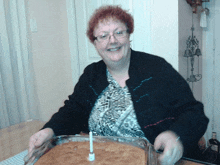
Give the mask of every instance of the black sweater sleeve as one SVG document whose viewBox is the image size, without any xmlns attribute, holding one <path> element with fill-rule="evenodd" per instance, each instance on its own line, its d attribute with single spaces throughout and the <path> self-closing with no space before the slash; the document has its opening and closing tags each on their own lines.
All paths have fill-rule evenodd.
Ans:
<svg viewBox="0 0 220 165">
<path fill-rule="evenodd" d="M 169 128 L 178 135 L 184 147 L 184 155 L 191 151 L 197 145 L 199 140 L 204 134 L 207 128 L 209 120 L 204 113 L 204 108 L 202 102 L 196 101 L 187 82 L 183 78 L 169 63 L 165 62 L 162 69 L 164 71 L 160 72 L 163 74 L 164 82 L 163 93 L 163 98 L 160 98 L 162 104 L 166 107 L 170 109 L 172 114 L 175 116 L 175 122 Z"/>
</svg>

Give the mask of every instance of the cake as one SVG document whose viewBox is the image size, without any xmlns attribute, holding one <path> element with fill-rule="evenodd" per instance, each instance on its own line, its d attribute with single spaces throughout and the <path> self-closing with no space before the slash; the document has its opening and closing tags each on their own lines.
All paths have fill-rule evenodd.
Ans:
<svg viewBox="0 0 220 165">
<path fill-rule="evenodd" d="M 123 144 L 122 144 L 115 142 L 100 142 L 102 143 L 95 142 L 93 143 L 93 147 L 95 155 L 95 160 L 91 162 L 91 161 L 88 160 L 89 152 L 89 146 L 90 148 L 89 142 L 67 142 L 69 143 L 64 143 L 60 145 L 58 145 L 53 148 L 48 152 L 42 156 L 40 158 L 35 164 L 36 165 L 91 165 L 146 165 L 146 160 L 145 151 L 142 149 L 134 146 Z"/>
</svg>

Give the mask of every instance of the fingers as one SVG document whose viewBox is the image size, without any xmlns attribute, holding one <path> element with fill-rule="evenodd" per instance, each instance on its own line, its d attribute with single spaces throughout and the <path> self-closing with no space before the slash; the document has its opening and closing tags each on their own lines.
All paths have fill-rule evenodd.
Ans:
<svg viewBox="0 0 220 165">
<path fill-rule="evenodd" d="M 178 161 L 182 156 L 183 152 L 182 146 L 178 144 L 178 145 L 173 146 L 175 147 L 165 147 L 163 154 L 159 157 L 159 161 L 160 160 L 162 165 L 172 165 Z"/>
<path fill-rule="evenodd" d="M 154 143 L 154 148 L 156 151 L 160 149 L 163 149 L 164 148 L 164 144 L 163 135 L 161 135 L 161 134 L 157 136 Z"/>
<path fill-rule="evenodd" d="M 31 136 L 30 140 L 29 141 L 29 147 L 28 151 L 30 156 L 32 155 L 32 150 L 33 152 L 34 148 L 39 147 L 46 141 L 53 137 L 54 133 L 52 129 L 50 128 L 46 128 L 38 132 Z"/>
<path fill-rule="evenodd" d="M 29 148 L 28 152 L 30 153 L 35 147 L 35 143 L 37 139 L 36 136 L 36 134 L 35 134 L 33 135 L 32 135 L 29 141 Z"/>
<path fill-rule="evenodd" d="M 168 159 L 168 163 L 166 164 L 171 164 L 172 165 L 176 163 L 182 156 L 181 151 L 177 148 L 176 147 L 173 151 L 173 153 L 169 160 Z"/>
<path fill-rule="evenodd" d="M 163 144 L 162 141 L 158 141 L 160 140 L 156 141 L 155 140 L 154 147 L 154 148 L 156 151 L 163 148 Z"/>
<path fill-rule="evenodd" d="M 183 147 L 180 141 L 178 140 L 177 142 L 177 137 L 174 133 L 170 131 L 166 131 L 158 135 L 158 136 L 155 140 L 154 146 L 155 150 L 157 150 L 164 147 L 164 151 L 163 152 L 159 157 L 159 159 L 161 163 L 161 165 L 173 165 L 175 163 L 182 157 L 183 153 Z"/>
<path fill-rule="evenodd" d="M 45 140 L 46 142 L 47 136 L 46 134 L 42 134 L 42 132 L 38 132 L 40 133 L 36 135 L 35 138 L 36 140 L 34 144 L 36 148 L 37 147 L 41 146 L 44 142 Z"/>
<path fill-rule="evenodd" d="M 178 155 L 178 149 L 176 148 L 172 149 L 171 149 L 167 151 L 165 151 L 165 155 L 164 153 L 163 157 L 160 158 L 161 162 L 163 162 L 164 165 L 172 165 L 178 161 L 180 159 Z"/>
<path fill-rule="evenodd" d="M 174 152 L 174 150 L 170 148 L 170 147 L 166 145 L 163 152 L 159 157 L 159 159 L 162 165 L 169 165 L 170 162 L 171 164 L 173 156 Z"/>
<path fill-rule="evenodd" d="M 173 160 L 173 163 L 176 163 L 182 156 L 182 154 L 180 150 L 176 149 L 175 155 L 174 153 L 172 160 Z"/>
</svg>

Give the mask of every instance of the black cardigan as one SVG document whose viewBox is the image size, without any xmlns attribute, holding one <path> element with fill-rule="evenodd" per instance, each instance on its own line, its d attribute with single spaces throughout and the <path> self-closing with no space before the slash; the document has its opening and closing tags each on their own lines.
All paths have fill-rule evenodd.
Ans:
<svg viewBox="0 0 220 165">
<path fill-rule="evenodd" d="M 173 67 L 162 58 L 157 56 L 131 50 L 131 57 L 129 69 L 129 79 L 125 82 L 131 95 L 138 122 L 147 139 L 153 144 L 156 137 L 162 132 L 168 130 L 174 131 L 180 138 L 184 147 L 184 154 L 191 150 L 198 142 L 205 132 L 209 121 L 204 113 L 203 104 L 195 100 L 187 82 L 182 77 Z M 106 65 L 102 60 L 86 67 L 78 82 L 75 87 L 73 94 L 69 96 L 69 100 L 66 100 L 64 106 L 60 108 L 58 112 L 54 114 L 50 120 L 43 128 L 52 128 L 56 136 L 61 135 L 73 135 L 79 133 L 80 131 L 89 132 L 88 127 L 88 119 L 91 111 L 97 99 L 101 93 L 108 85 L 106 74 Z"/>
</svg>

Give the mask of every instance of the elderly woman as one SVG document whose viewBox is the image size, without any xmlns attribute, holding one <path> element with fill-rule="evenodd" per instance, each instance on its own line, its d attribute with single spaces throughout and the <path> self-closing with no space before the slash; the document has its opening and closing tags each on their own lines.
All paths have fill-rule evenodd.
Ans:
<svg viewBox="0 0 220 165">
<path fill-rule="evenodd" d="M 51 138 L 55 135 L 69 135 L 92 131 L 95 135 L 108 136 L 139 137 L 146 139 L 153 144 L 156 150 L 160 149 L 164 150 L 160 157 L 161 162 L 166 165 L 173 164 L 195 147 L 199 140 L 205 132 L 208 124 L 208 119 L 204 114 L 202 103 L 195 100 L 191 91 L 186 81 L 182 78 L 178 72 L 173 69 L 171 65 L 162 58 L 141 52 L 135 51 L 130 48 L 130 35 L 134 29 L 134 24 L 132 16 L 118 6 L 105 6 L 96 10 L 89 22 L 87 35 L 95 47 L 102 60 L 86 67 L 75 88 L 73 94 L 69 96 L 69 100 L 65 101 L 65 105 L 59 109 L 45 125 L 42 130 L 33 135 L 30 139 L 29 146 L 29 152 L 35 147 L 39 146 L 45 141 Z"/>
</svg>

